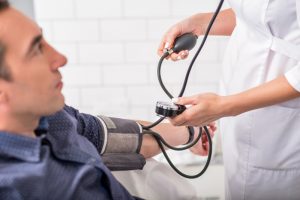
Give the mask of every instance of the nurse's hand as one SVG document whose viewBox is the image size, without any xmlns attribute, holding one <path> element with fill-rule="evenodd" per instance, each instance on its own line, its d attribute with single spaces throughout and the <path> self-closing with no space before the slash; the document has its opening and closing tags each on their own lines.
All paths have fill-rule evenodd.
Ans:
<svg viewBox="0 0 300 200">
<path fill-rule="evenodd" d="M 190 149 L 191 152 L 197 155 L 203 156 L 207 156 L 209 151 L 209 145 L 207 137 L 205 133 L 203 132 L 202 133 L 201 140 L 192 147 Z M 216 124 L 215 122 L 211 122 L 207 127 L 209 131 L 211 138 L 213 138 L 216 130 L 217 130 Z M 195 138 L 197 137 L 199 132 L 197 132 L 199 131 L 195 132 Z M 204 131 L 204 129 L 202 130 Z"/>
<path fill-rule="evenodd" d="M 159 56 L 162 56 L 164 52 L 164 49 L 171 49 L 173 46 L 174 40 L 185 33 L 193 33 L 198 36 L 201 34 L 201 26 L 197 23 L 199 23 L 198 20 L 194 19 L 193 16 L 192 16 L 172 26 L 164 35 L 161 41 L 157 52 Z M 178 53 L 173 53 L 168 57 L 175 61 L 183 59 L 184 59 L 188 57 L 189 51 L 185 50 Z"/>
<path fill-rule="evenodd" d="M 182 97 L 178 99 L 175 103 L 188 106 L 187 109 L 181 114 L 173 118 L 168 119 L 173 125 L 178 126 L 198 126 L 198 127 L 206 125 L 217 120 L 222 117 L 226 116 L 226 109 L 227 107 L 225 101 L 225 97 L 223 97 L 213 93 L 204 93 L 206 94 L 201 94 L 189 97 Z"/>
</svg>

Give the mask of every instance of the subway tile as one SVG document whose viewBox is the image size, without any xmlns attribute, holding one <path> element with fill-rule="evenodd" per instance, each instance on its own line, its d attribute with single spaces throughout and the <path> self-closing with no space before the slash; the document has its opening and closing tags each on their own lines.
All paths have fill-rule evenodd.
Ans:
<svg viewBox="0 0 300 200">
<path fill-rule="evenodd" d="M 162 0 L 151 0 L 153 1 L 145 0 L 130 0 L 128 1 L 124 1 L 124 12 L 126 17 L 161 17 L 170 16 L 170 1 L 168 0 L 160 1 Z"/>
<path fill-rule="evenodd" d="M 133 42 L 131 43 L 127 43 L 125 47 L 125 53 L 126 61 L 129 62 L 139 62 L 150 63 L 154 63 L 158 62 L 159 57 L 158 56 L 156 52 L 157 52 L 157 49 L 158 45 L 150 42 Z"/>
<path fill-rule="evenodd" d="M 38 19 L 70 19 L 74 17 L 74 1 L 72 0 L 34 0 L 35 16 Z"/>
<path fill-rule="evenodd" d="M 107 65 L 103 67 L 104 86 L 105 85 L 121 85 L 125 86 L 138 85 L 146 85 L 148 81 L 148 70 L 147 66 L 139 65 L 117 65 L 119 66 L 113 65 Z"/>
<path fill-rule="evenodd" d="M 134 41 L 145 40 L 146 38 L 146 22 L 145 20 L 137 19 L 129 19 L 131 20 L 125 19 L 121 19 L 123 20 L 102 20 L 101 23 L 101 32 L 102 40 L 105 41 Z"/>
<path fill-rule="evenodd" d="M 65 86 L 62 91 L 64 95 L 66 104 L 73 107 L 77 108 L 80 107 L 80 89 L 76 88 L 69 87 Z"/>
<path fill-rule="evenodd" d="M 63 75 L 63 79 L 64 83 L 68 86 L 74 86 L 72 87 L 78 86 L 76 87 L 88 86 L 92 87 L 101 85 L 101 68 L 97 66 L 71 66 L 69 65 L 61 69 L 62 75 Z"/>
<path fill-rule="evenodd" d="M 150 105 L 154 107 L 152 108 L 155 108 L 156 102 L 159 101 L 169 101 L 169 98 L 165 95 L 163 91 L 158 84 L 154 86 L 134 86 L 128 87 L 127 91 L 128 97 L 128 101 L 133 104 L 136 105 Z"/>
<path fill-rule="evenodd" d="M 99 32 L 99 26 L 97 21 L 95 20 L 78 20 L 72 19 L 74 20 L 61 20 L 53 22 L 53 33 L 55 42 L 73 42 L 92 41 L 98 41 L 100 33 Z"/>
<path fill-rule="evenodd" d="M 76 16 L 81 19 L 82 18 L 86 19 L 104 18 L 119 17 L 121 16 L 123 11 L 122 8 L 122 1 L 120 0 L 106 1 L 108 0 L 74 0 L 75 4 Z"/>
<path fill-rule="evenodd" d="M 174 17 L 172 18 L 162 18 L 156 19 L 158 18 L 152 18 L 148 20 L 148 38 L 152 40 L 157 43 L 157 47 L 158 46 L 160 41 L 165 33 L 169 28 L 180 20 L 180 18 L 176 18 Z"/>
<path fill-rule="evenodd" d="M 93 110 L 93 113 L 107 115 L 109 116 L 116 115 L 120 112 L 121 113 L 127 112 L 128 110 L 128 103 L 127 99 L 125 95 L 125 89 L 121 87 L 104 87 L 100 86 L 102 87 L 84 88 L 82 90 L 82 95 L 81 97 L 82 101 L 82 105 L 83 107 L 87 107 L 92 110 Z"/>
<path fill-rule="evenodd" d="M 184 17 L 184 18 L 196 13 L 205 12 L 214 12 L 216 9 L 220 1 L 218 0 L 209 0 L 211 1 L 203 0 L 196 0 L 198 1 L 192 0 L 184 0 L 186 1 L 178 0 L 172 0 L 172 8 L 171 10 L 172 16 L 180 16 Z"/>
<path fill-rule="evenodd" d="M 118 63 L 123 63 L 124 61 L 124 49 L 122 44 L 115 42 L 113 43 L 81 43 L 79 46 L 79 60 L 81 64 L 85 64 L 90 63 L 94 64 L 97 63 L 109 63 L 113 64 Z"/>
</svg>

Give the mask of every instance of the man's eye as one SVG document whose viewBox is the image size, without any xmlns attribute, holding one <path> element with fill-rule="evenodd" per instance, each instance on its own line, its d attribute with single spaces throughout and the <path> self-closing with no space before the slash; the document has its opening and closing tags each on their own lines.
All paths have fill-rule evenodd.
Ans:
<svg viewBox="0 0 300 200">
<path fill-rule="evenodd" d="M 41 54 L 43 51 L 43 45 L 44 44 L 40 43 L 36 45 L 33 51 L 33 55 Z"/>
<path fill-rule="evenodd" d="M 41 43 L 40 42 L 37 48 L 38 48 L 38 51 L 43 52 L 43 44 Z"/>
</svg>

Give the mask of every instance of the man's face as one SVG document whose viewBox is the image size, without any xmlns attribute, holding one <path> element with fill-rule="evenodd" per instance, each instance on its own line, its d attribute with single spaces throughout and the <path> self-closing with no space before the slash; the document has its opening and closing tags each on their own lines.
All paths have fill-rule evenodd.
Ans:
<svg viewBox="0 0 300 200">
<path fill-rule="evenodd" d="M 47 43 L 42 36 L 42 31 L 35 23 L 16 10 L 11 8 L 9 8 L 1 13 L 0 14 L 0 39 L 6 47 L 5 62 L 11 73 L 12 78 L 10 81 L 0 80 L 0 93 L 6 94 L 4 99 L 2 96 L 2 100 L 7 101 L 9 112 L 14 115 L 30 115 L 39 116 L 51 114 L 61 109 L 64 104 L 64 98 L 61 92 L 62 86 L 62 77 L 58 69 L 67 63 L 66 58 L 60 54 Z"/>
</svg>

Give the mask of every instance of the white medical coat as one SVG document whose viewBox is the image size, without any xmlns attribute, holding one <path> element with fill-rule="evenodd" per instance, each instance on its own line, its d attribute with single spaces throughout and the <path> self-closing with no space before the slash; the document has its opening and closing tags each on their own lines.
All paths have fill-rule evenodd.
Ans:
<svg viewBox="0 0 300 200">
<path fill-rule="evenodd" d="M 226 188 L 226 199 L 240 200 L 244 199 L 287 200 L 300 199 L 300 98 L 244 113 L 238 116 L 221 119 L 221 129 L 223 142 Z M 235 94 L 265 83 L 282 75 L 286 77 L 291 86 L 300 92 L 300 0 L 227 0 L 237 16 L 237 24 L 230 39 L 224 59 L 224 64 L 222 69 L 221 94 L 226 95 Z"/>
</svg>

